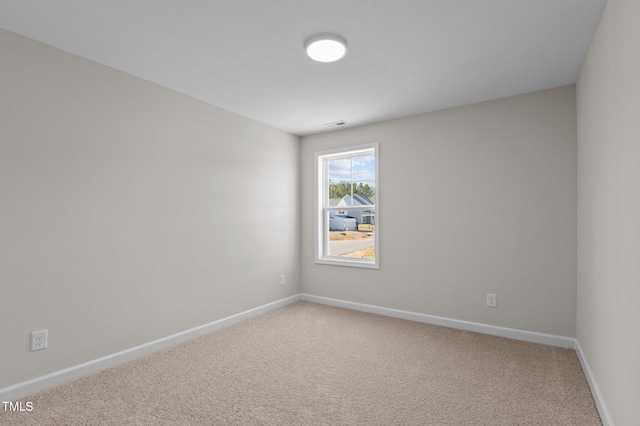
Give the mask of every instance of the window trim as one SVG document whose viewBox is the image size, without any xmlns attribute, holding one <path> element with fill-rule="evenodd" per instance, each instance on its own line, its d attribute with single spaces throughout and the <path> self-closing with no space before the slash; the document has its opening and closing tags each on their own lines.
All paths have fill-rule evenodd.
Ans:
<svg viewBox="0 0 640 426">
<path fill-rule="evenodd" d="M 379 143 L 373 143 L 314 152 L 314 248 L 315 264 L 321 264 L 365 268 L 380 269 L 380 240 L 379 227 L 380 209 L 379 164 Z M 373 206 L 349 206 L 331 207 L 324 204 L 328 197 L 328 187 L 324 184 L 328 181 L 327 172 L 327 158 L 336 159 L 342 157 L 349 157 L 360 152 L 364 152 L 373 150 L 375 157 L 375 202 Z M 375 246 L 375 260 L 360 258 L 350 258 L 342 256 L 330 256 L 326 254 L 329 238 L 327 221 L 329 211 L 372 210 L 376 211 L 374 240 Z"/>
</svg>

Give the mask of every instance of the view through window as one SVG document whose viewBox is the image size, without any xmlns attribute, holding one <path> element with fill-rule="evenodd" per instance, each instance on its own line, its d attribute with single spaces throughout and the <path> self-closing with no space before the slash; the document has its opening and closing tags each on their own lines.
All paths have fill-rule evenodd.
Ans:
<svg viewBox="0 0 640 426">
<path fill-rule="evenodd" d="M 378 197 L 377 144 L 316 153 L 318 210 L 316 220 L 318 240 L 316 262 L 325 263 L 378 268 L 378 258 L 377 254 L 378 242 L 377 226 L 379 219 L 376 207 Z"/>
</svg>

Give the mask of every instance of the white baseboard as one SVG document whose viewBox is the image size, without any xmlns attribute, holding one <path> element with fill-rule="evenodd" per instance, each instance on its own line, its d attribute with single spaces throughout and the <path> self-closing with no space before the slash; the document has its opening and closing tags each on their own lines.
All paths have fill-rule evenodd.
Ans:
<svg viewBox="0 0 640 426">
<path fill-rule="evenodd" d="M 597 384 L 581 347 L 577 339 L 576 339 L 574 348 L 576 352 L 594 398 L 595 403 L 604 426 L 614 426 L 614 422 L 604 401 L 604 399 Z"/>
<path fill-rule="evenodd" d="M 491 335 L 575 350 L 589 385 L 600 416 L 604 426 L 614 426 L 613 421 L 591 371 L 577 339 L 573 338 L 490 325 L 442 317 L 372 305 L 370 305 L 301 293 L 301 300 L 338 307 L 397 318 L 409 320 Z"/>
<path fill-rule="evenodd" d="M 26 396 L 104 369 L 123 363 L 159 350 L 194 338 L 231 325 L 271 311 L 301 300 L 301 296 L 299 294 L 283 299 L 255 308 L 206 324 L 116 353 L 81 364 L 45 375 L 37 378 L 0 389 L 0 401 L 15 401 Z"/>
<path fill-rule="evenodd" d="M 574 348 L 574 338 L 508 328 L 448 318 L 401 310 L 334 299 L 301 293 L 301 300 L 365 312 L 436 325 L 508 338 L 570 349 Z"/>
<path fill-rule="evenodd" d="M 575 350 L 584 372 L 593 395 L 596 405 L 604 426 L 615 426 L 579 342 L 573 338 L 502 327 L 377 306 L 300 293 L 296 295 L 283 299 L 160 339 L 72 367 L 54 372 L 37 378 L 0 389 L 0 401 L 14 401 L 34 393 L 131 360 L 248 319 L 271 311 L 301 300 L 375 314 L 497 336 Z"/>
</svg>

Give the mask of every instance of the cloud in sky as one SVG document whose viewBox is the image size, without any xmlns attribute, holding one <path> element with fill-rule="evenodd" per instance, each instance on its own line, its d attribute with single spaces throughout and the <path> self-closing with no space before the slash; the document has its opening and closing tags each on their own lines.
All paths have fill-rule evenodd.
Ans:
<svg viewBox="0 0 640 426">
<path fill-rule="evenodd" d="M 371 155 L 366 156 L 346 158 L 330 160 L 328 164 L 328 175 L 330 182 L 360 182 L 367 183 L 371 186 L 375 185 L 375 156 Z"/>
</svg>

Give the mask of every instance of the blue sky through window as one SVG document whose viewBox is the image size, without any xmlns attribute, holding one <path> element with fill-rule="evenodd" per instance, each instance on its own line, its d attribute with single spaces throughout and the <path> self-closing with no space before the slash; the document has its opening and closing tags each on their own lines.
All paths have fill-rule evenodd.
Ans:
<svg viewBox="0 0 640 426">
<path fill-rule="evenodd" d="M 370 187 L 375 187 L 375 155 L 364 155 L 354 157 L 331 160 L 328 163 L 328 177 L 330 183 L 346 182 L 363 183 L 369 184 Z"/>
</svg>

